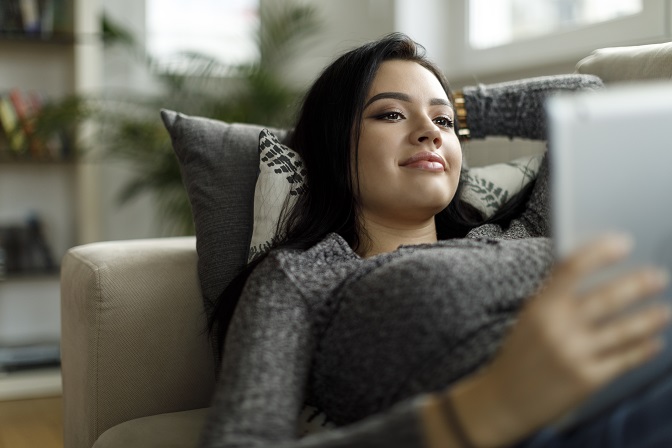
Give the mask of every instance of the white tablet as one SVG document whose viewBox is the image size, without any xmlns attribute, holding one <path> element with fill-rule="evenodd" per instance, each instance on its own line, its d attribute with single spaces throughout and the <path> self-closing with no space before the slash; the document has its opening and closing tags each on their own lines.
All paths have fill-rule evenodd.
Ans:
<svg viewBox="0 0 672 448">
<path fill-rule="evenodd" d="M 564 256 L 583 243 L 607 231 L 627 232 L 635 238 L 635 248 L 628 262 L 612 269 L 606 275 L 641 264 L 665 266 L 672 273 L 672 82 L 610 86 L 604 90 L 557 95 L 545 103 L 548 116 L 554 242 L 559 256 Z M 562 423 L 568 425 L 589 418 L 648 384 L 665 371 L 672 369 L 672 332 L 668 331 L 665 351 L 652 362 L 621 377 L 594 396 Z M 670 297 L 672 292 L 669 288 L 661 297 Z"/>
</svg>

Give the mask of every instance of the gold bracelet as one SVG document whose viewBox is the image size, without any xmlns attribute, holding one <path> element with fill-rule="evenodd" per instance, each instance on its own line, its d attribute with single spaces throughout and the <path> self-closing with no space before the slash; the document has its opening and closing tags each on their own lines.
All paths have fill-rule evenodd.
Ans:
<svg viewBox="0 0 672 448">
<path fill-rule="evenodd" d="M 467 112 L 465 103 L 465 99 L 461 91 L 455 91 L 453 94 L 454 106 L 459 126 L 458 133 L 458 138 L 461 140 L 469 140 L 470 136 L 470 131 L 468 127 L 467 118 Z"/>
<path fill-rule="evenodd" d="M 444 397 L 440 397 L 439 401 L 446 418 L 447 423 L 453 431 L 454 436 L 463 448 L 474 448 L 474 446 L 464 429 L 455 410 L 450 396 L 446 393 Z"/>
</svg>

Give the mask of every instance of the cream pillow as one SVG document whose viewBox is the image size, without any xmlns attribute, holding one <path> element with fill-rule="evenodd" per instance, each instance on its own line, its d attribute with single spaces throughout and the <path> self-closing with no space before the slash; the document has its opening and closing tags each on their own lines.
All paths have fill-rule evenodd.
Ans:
<svg viewBox="0 0 672 448">
<path fill-rule="evenodd" d="M 484 217 L 490 217 L 505 203 L 528 183 L 535 178 L 538 172 L 543 158 L 542 154 L 518 158 L 509 162 L 488 165 L 483 167 L 472 168 L 468 170 L 462 198 L 481 212 Z"/>
<path fill-rule="evenodd" d="M 250 247 L 248 261 L 252 260 L 270 248 L 277 223 L 286 200 L 290 206 L 304 190 L 305 168 L 299 155 L 287 146 L 281 143 L 271 131 L 264 130 L 260 133 L 259 146 L 259 174 L 255 188 L 253 232 Z M 469 169 L 464 192 L 464 199 L 482 213 L 484 217 L 490 217 L 511 197 L 521 190 L 528 182 L 535 178 L 542 160 L 541 155 L 518 158 L 510 162 Z"/>
<path fill-rule="evenodd" d="M 305 169 L 299 155 L 288 147 L 280 143 L 275 135 L 266 129 L 260 132 L 259 143 L 259 173 L 255 187 L 253 231 L 249 249 L 248 261 L 252 260 L 270 248 L 281 211 L 285 205 L 291 206 L 296 199 L 304 190 Z"/>
</svg>

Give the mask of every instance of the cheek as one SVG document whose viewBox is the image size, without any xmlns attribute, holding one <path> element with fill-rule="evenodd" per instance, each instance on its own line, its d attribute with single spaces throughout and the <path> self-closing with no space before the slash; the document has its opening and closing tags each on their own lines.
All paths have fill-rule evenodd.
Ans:
<svg viewBox="0 0 672 448">
<path fill-rule="evenodd" d="M 379 159 L 372 152 L 363 151 L 360 146 L 359 157 L 356 168 L 353 168 L 353 191 L 357 197 L 368 196 L 371 194 L 371 189 L 375 190 L 377 185 L 385 184 L 385 179 L 389 174 L 382 167 Z"/>
<path fill-rule="evenodd" d="M 447 162 L 451 168 L 451 172 L 460 171 L 462 167 L 463 155 L 462 148 L 457 138 L 453 138 L 450 142 L 448 151 L 446 151 Z"/>
<path fill-rule="evenodd" d="M 353 191 L 357 192 L 357 178 L 359 178 L 360 188 L 364 189 L 366 184 L 370 185 L 381 181 L 381 179 L 390 174 L 388 165 L 393 162 L 390 152 L 389 143 L 385 140 L 384 135 L 377 135 L 371 131 L 367 132 L 363 131 L 359 141 L 358 153 L 353 149 L 351 153 L 351 167 L 353 175 Z"/>
</svg>

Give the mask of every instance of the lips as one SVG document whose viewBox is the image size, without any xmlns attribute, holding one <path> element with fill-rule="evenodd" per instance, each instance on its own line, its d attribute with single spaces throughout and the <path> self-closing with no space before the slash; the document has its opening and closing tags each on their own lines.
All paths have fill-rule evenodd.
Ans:
<svg viewBox="0 0 672 448">
<path fill-rule="evenodd" d="M 400 163 L 400 166 L 409 168 L 413 168 L 431 171 L 445 171 L 446 167 L 446 162 L 439 154 L 432 152 L 424 151 L 415 154 Z"/>
</svg>

